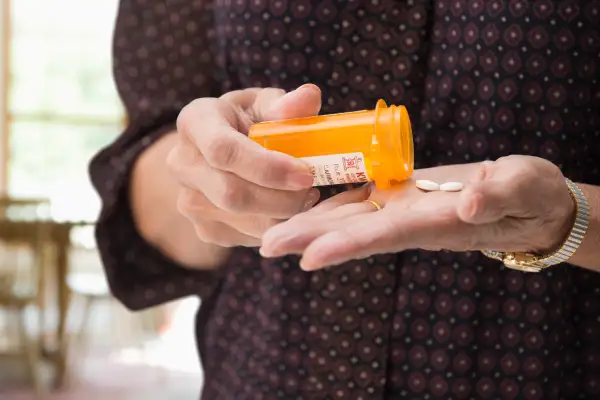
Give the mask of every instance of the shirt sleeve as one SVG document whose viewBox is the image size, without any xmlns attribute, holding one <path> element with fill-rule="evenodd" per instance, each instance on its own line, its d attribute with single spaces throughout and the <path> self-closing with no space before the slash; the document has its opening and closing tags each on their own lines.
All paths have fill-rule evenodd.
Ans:
<svg viewBox="0 0 600 400">
<path fill-rule="evenodd" d="M 174 129 L 177 116 L 183 106 L 197 97 L 216 96 L 211 57 L 210 40 L 212 21 L 212 11 L 207 1 L 172 0 L 162 1 L 122 0 L 119 6 L 113 41 L 113 69 L 116 85 L 127 112 L 128 124 L 123 133 L 110 145 L 94 156 L 89 169 L 92 182 L 102 201 L 102 209 L 96 227 L 96 239 L 112 293 L 128 308 L 138 310 L 189 295 L 207 296 L 215 290 L 218 272 L 192 270 L 181 267 L 144 241 L 136 229 L 130 207 L 128 191 L 130 175 L 136 158 L 148 147 L 164 134 Z"/>
</svg>

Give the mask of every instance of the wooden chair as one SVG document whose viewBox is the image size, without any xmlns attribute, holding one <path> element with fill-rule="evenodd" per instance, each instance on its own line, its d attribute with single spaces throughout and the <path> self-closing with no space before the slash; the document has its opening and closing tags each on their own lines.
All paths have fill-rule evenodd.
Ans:
<svg viewBox="0 0 600 400">
<path fill-rule="evenodd" d="M 50 206 L 50 202 L 48 199 L 40 198 L 16 198 L 5 196 L 0 196 L 0 219 L 19 221 L 31 221 L 49 219 Z"/>
<path fill-rule="evenodd" d="M 45 202 L 38 200 L 17 200 L 0 198 L 0 311 L 10 318 L 8 329 L 16 331 L 14 335 L 7 334 L 6 342 L 9 346 L 16 345 L 16 354 L 27 366 L 32 385 L 38 398 L 42 398 L 45 392 L 40 369 L 42 341 L 44 297 L 44 271 L 45 249 L 48 242 L 48 224 L 38 219 L 38 208 Z M 28 309 L 37 312 L 37 329 L 31 329 L 27 315 Z"/>
<path fill-rule="evenodd" d="M 17 353 L 26 362 L 32 384 L 39 396 L 44 392 L 40 369 L 41 353 L 41 326 L 32 332 L 28 327 L 26 316 L 26 311 L 33 307 L 39 316 L 43 308 L 43 278 L 44 246 L 47 242 L 45 224 L 41 222 L 19 222 L 0 220 L 0 273 L 2 277 L 2 284 L 0 288 L 0 308 L 16 317 L 19 332 Z"/>
</svg>

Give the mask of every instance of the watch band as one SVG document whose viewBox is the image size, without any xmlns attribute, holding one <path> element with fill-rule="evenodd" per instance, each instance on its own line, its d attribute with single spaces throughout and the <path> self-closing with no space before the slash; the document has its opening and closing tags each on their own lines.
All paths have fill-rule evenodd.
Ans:
<svg viewBox="0 0 600 400">
<path fill-rule="evenodd" d="M 579 187 L 570 180 L 565 178 L 566 185 L 575 203 L 576 210 L 576 214 L 574 223 L 567 238 L 559 248 L 551 253 L 546 255 L 538 255 L 530 253 L 502 252 L 487 250 L 481 252 L 486 256 L 501 261 L 509 268 L 525 272 L 538 272 L 548 267 L 568 261 L 575 253 L 583 241 L 589 225 L 591 210 L 586 197 Z"/>
</svg>

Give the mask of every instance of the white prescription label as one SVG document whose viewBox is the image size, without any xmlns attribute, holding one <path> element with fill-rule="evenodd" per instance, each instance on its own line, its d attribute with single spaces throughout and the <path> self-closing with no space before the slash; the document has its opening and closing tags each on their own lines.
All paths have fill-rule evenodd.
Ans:
<svg viewBox="0 0 600 400">
<path fill-rule="evenodd" d="M 353 183 L 361 183 L 370 181 L 366 168 L 363 153 L 358 152 L 354 153 L 336 154 L 323 156 L 305 157 L 301 159 L 310 165 L 313 176 L 313 186 L 323 186 Z"/>
</svg>

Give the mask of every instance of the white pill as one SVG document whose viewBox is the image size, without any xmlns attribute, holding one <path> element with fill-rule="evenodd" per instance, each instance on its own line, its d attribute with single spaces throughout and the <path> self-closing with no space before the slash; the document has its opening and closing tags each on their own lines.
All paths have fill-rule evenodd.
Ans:
<svg viewBox="0 0 600 400">
<path fill-rule="evenodd" d="M 463 183 L 459 182 L 447 182 L 440 185 L 440 189 L 441 191 L 452 192 L 456 192 L 461 191 L 464 187 Z"/>
<path fill-rule="evenodd" d="M 433 181 L 427 180 L 417 180 L 416 183 L 416 187 L 422 190 L 427 191 L 435 191 L 439 190 L 440 186 L 439 184 Z"/>
</svg>

